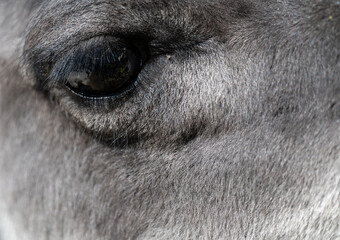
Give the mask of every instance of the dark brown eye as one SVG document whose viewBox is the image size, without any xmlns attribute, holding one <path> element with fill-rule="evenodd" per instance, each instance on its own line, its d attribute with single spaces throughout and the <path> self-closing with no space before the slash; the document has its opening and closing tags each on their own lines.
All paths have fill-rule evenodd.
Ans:
<svg viewBox="0 0 340 240">
<path fill-rule="evenodd" d="M 142 59 L 137 49 L 133 49 L 125 47 L 115 47 L 113 48 L 109 47 L 105 48 L 101 47 L 97 49 L 86 50 L 81 59 L 74 65 L 79 66 L 71 71 L 69 73 L 65 80 L 66 86 L 73 92 L 83 97 L 96 98 L 110 97 L 120 93 L 130 86 L 137 78 L 142 66 Z"/>
</svg>

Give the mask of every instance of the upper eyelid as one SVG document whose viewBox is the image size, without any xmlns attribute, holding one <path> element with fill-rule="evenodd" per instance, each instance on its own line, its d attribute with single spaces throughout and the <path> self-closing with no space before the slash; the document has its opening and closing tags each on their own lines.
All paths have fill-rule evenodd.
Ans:
<svg viewBox="0 0 340 240">
<path fill-rule="evenodd" d="M 138 2 L 131 4 L 135 7 L 125 6 L 123 10 L 119 5 L 130 5 L 114 1 L 110 2 L 106 2 L 88 3 L 82 0 L 75 9 L 73 5 L 75 1 L 66 1 L 62 5 L 63 1 L 46 1 L 32 17 L 26 37 L 28 49 L 43 48 L 48 51 L 48 48 L 61 52 L 89 39 L 101 36 L 116 36 L 119 38 L 143 38 L 153 46 L 158 49 L 176 49 L 204 41 L 212 37 L 211 29 L 208 31 L 203 31 L 208 27 L 203 24 L 202 19 L 198 20 L 187 20 L 191 22 L 179 22 L 171 17 L 175 12 L 170 11 L 171 2 L 159 5 L 159 9 L 170 16 L 166 20 L 163 15 L 153 8 L 141 11 Z M 179 11 L 187 12 L 194 14 L 192 7 L 189 12 L 185 3 L 185 7 Z M 198 4 L 198 7 L 206 9 L 205 5 Z M 203 15 L 211 20 L 209 14 Z M 47 14 L 52 11 L 56 14 Z"/>
<path fill-rule="evenodd" d="M 117 1 L 100 1 L 94 2 L 80 1 L 44 1 L 31 15 L 31 20 L 28 26 L 22 58 L 24 72 L 33 72 L 33 77 L 28 77 L 34 80 L 34 75 L 49 64 L 53 64 L 70 50 L 85 41 L 102 36 L 111 36 L 143 43 L 149 50 L 149 56 L 156 56 L 171 53 L 178 50 L 192 51 L 195 46 L 220 35 L 219 27 L 225 27 L 224 22 L 229 23 L 230 14 L 219 16 L 218 11 L 207 1 L 195 2 L 195 7 L 184 2 L 179 4 L 183 7 L 178 8 L 178 4 L 167 1 L 157 4 L 157 8 L 152 7 L 147 8 L 136 1 L 129 4 Z M 192 16 L 180 21 L 173 16 L 183 16 L 188 14 Z M 225 7 L 232 12 L 233 4 L 228 3 Z M 73 5 L 77 2 L 77 8 Z"/>
<path fill-rule="evenodd" d="M 200 44 L 201 42 L 190 43 L 190 45 L 182 45 L 178 44 L 164 49 L 161 46 L 165 45 L 163 42 L 160 46 L 156 40 L 146 38 L 148 37 L 135 35 L 125 36 L 110 36 L 104 35 L 94 37 L 81 41 L 77 42 L 73 45 L 67 46 L 62 49 L 52 47 L 48 48 L 39 48 L 38 46 L 32 49 L 27 49 L 24 51 L 23 58 L 25 64 L 25 67 L 32 71 L 36 81 L 35 84 L 38 88 L 43 88 L 56 84 L 65 77 L 68 71 L 59 71 L 58 74 L 43 76 L 42 71 L 49 72 L 58 67 L 61 68 L 60 63 L 64 59 L 73 57 L 75 52 L 86 45 L 89 47 L 94 46 L 97 44 L 107 44 L 108 46 L 113 42 L 124 44 L 129 44 L 140 49 L 142 45 L 147 52 L 141 53 L 150 58 L 160 55 L 170 54 L 174 51 L 183 49 L 192 51 L 194 47 Z"/>
</svg>

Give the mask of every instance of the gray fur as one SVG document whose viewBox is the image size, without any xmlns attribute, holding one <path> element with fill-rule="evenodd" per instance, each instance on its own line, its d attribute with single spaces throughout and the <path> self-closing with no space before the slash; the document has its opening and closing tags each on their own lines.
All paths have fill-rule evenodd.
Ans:
<svg viewBox="0 0 340 240">
<path fill-rule="evenodd" d="M 5 240 L 74 239 L 92 240 L 123 239 L 340 239 L 340 2 L 335 0 L 287 1 L 275 0 L 271 1 L 193 0 L 81 1 L 71 0 L 19 1 L 0 0 L 0 31 L 0 224 Z M 56 83 L 48 82 L 48 90 L 42 91 L 37 88 L 39 72 L 47 63 L 57 61 L 73 47 L 86 40 L 106 35 L 117 37 L 142 35 L 154 57 L 145 65 L 133 90 L 118 99 L 82 104 Z"/>
</svg>

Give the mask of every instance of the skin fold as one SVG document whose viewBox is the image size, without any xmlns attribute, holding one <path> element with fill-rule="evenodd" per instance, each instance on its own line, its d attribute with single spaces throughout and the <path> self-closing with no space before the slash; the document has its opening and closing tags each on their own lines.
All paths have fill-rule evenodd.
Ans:
<svg viewBox="0 0 340 240">
<path fill-rule="evenodd" d="M 69 0 L 0 0 L 0 240 L 39 240 L 80 239 L 84 240 L 163 239 L 340 239 L 340 2 L 335 0 L 311 1 L 209 0 L 96 0 L 81 1 Z M 84 99 L 71 92 L 63 83 L 70 57 L 81 61 L 90 47 L 103 46 L 120 41 L 129 42 L 136 47 L 145 60 L 137 79 L 129 89 L 107 99 Z"/>
</svg>

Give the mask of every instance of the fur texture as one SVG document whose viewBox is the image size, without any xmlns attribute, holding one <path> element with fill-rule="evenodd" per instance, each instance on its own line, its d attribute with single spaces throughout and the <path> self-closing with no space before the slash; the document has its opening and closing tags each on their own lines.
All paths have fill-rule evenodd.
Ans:
<svg viewBox="0 0 340 240">
<path fill-rule="evenodd" d="M 340 239 L 340 2 L 335 0 L 288 1 L 176 0 L 87 1 L 65 0 L 0 0 L 0 202 L 0 225 L 3 240 L 78 239 L 86 240 L 143 239 Z M 89 41 L 100 42 L 107 37 L 131 41 L 138 45 L 146 46 L 150 56 L 133 88 L 119 96 L 103 100 L 85 100 L 73 95 L 57 80 L 64 72 L 55 70 L 67 56 L 73 56 L 76 48 Z"/>
</svg>

